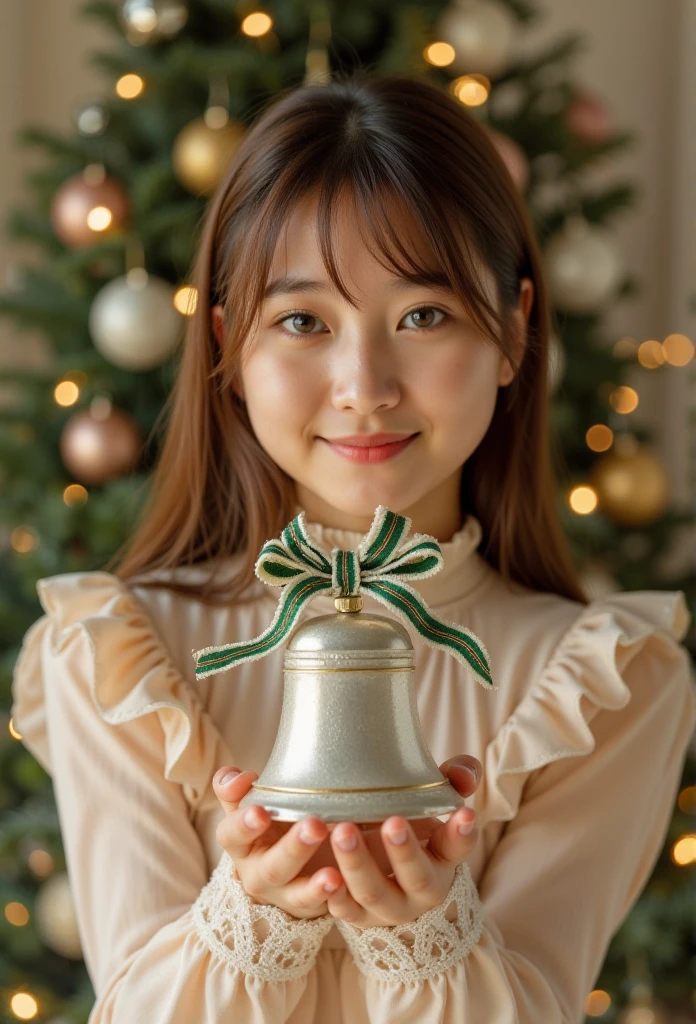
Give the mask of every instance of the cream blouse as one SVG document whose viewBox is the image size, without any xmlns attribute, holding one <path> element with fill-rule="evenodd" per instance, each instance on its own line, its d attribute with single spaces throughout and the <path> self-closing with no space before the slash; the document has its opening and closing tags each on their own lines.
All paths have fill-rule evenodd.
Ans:
<svg viewBox="0 0 696 1024">
<path fill-rule="evenodd" d="M 214 835 L 223 812 L 210 781 L 223 764 L 261 771 L 275 739 L 282 698 L 283 650 L 196 682 L 191 651 L 261 634 L 273 617 L 279 591 L 255 580 L 240 602 L 217 609 L 167 590 L 165 572 L 157 589 L 129 586 L 105 571 L 63 573 L 39 580 L 37 590 L 45 613 L 26 633 L 14 673 L 12 715 L 25 744 L 52 776 L 84 957 L 97 996 L 89 1024 L 315 1024 L 576 1024 L 603 963 L 610 940 L 642 891 L 664 843 L 696 717 L 690 656 L 682 644 L 690 619 L 683 592 L 644 591 L 614 594 L 585 605 L 504 582 L 476 551 L 483 531 L 472 515 L 450 541 L 442 544 L 444 570 L 414 584 L 439 615 L 474 630 L 489 652 L 496 691 L 485 690 L 450 655 L 424 645 L 415 634 L 417 703 L 426 739 L 437 764 L 458 753 L 474 754 L 483 764 L 483 779 L 469 803 L 477 812 L 481 837 L 443 904 L 409 927 L 360 930 L 326 916 L 310 923 L 250 902 Z M 325 549 L 357 547 L 362 535 L 307 522 L 308 531 Z M 304 610 L 306 617 L 333 611 L 333 598 L 325 593 Z M 366 594 L 364 610 L 387 614 L 385 607 Z M 444 910 L 456 903 L 456 921 L 446 920 Z"/>
</svg>

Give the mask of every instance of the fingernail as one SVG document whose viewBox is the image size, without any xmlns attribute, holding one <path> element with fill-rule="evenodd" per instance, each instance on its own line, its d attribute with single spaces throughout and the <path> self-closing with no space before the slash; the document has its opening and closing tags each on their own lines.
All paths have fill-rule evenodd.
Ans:
<svg viewBox="0 0 696 1024">
<path fill-rule="evenodd" d="M 255 808 L 248 808 L 244 814 L 244 821 L 247 826 L 253 829 L 257 829 L 261 827 L 262 823 L 258 813 Z"/>
<path fill-rule="evenodd" d="M 336 836 L 336 842 L 339 848 L 340 849 L 345 852 L 352 852 L 357 846 L 357 835 L 352 832 L 347 833 L 342 833 Z"/>
<path fill-rule="evenodd" d="M 476 822 L 475 815 L 473 818 L 458 825 L 458 832 L 462 835 L 466 835 L 470 834 L 473 830 L 475 826 Z"/>
<path fill-rule="evenodd" d="M 472 766 L 465 764 L 456 766 L 465 770 L 470 773 L 474 780 L 477 781 L 478 777 L 476 769 Z"/>
<path fill-rule="evenodd" d="M 396 830 L 388 833 L 388 837 L 391 843 L 398 845 L 402 845 L 406 843 L 408 836 L 407 830 Z"/>
<path fill-rule="evenodd" d="M 218 784 L 222 787 L 227 785 L 234 779 L 238 777 L 241 773 L 240 771 L 230 770 L 221 777 Z"/>
<path fill-rule="evenodd" d="M 340 886 L 334 883 L 326 883 L 323 887 L 324 891 L 328 893 L 332 893 L 336 891 Z"/>
<path fill-rule="evenodd" d="M 299 835 L 302 842 L 309 845 L 315 845 L 321 841 L 321 837 L 316 836 L 309 825 L 303 824 L 300 829 Z"/>
</svg>

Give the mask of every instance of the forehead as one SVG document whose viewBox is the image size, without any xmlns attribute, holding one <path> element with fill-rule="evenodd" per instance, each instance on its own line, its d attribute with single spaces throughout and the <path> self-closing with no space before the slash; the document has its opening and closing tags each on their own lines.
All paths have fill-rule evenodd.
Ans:
<svg viewBox="0 0 696 1024">
<path fill-rule="evenodd" d="M 351 294 L 376 292 L 396 278 L 419 272 L 442 280 L 442 286 L 451 288 L 449 277 L 426 235 L 418 218 L 408 211 L 408 207 L 389 196 L 372 198 L 368 214 L 350 194 L 345 193 L 335 199 L 328 228 L 329 257 L 334 259 L 339 277 L 346 283 Z M 268 275 L 268 283 L 288 275 L 296 275 L 326 282 L 331 289 L 335 284 L 322 252 L 318 214 L 319 201 L 317 193 L 308 193 L 299 200 L 287 218 L 279 233 Z M 482 262 L 476 258 L 474 272 L 485 291 L 490 295 L 494 293 L 494 277 Z M 368 223 L 368 216 L 374 216 L 374 223 Z M 463 254 L 461 259 L 471 259 Z"/>
</svg>

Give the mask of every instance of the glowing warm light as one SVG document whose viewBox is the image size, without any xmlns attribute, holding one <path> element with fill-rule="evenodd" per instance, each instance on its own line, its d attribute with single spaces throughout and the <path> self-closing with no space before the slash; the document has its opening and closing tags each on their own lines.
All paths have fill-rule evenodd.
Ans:
<svg viewBox="0 0 696 1024">
<path fill-rule="evenodd" d="M 133 99 L 140 95 L 144 89 L 144 80 L 138 75 L 133 73 L 129 73 L 118 79 L 115 86 L 115 90 L 118 96 L 123 99 Z"/>
<path fill-rule="evenodd" d="M 79 484 L 70 484 L 63 490 L 63 499 L 65 504 L 69 507 L 84 505 L 88 499 L 88 493 L 85 487 Z"/>
<path fill-rule="evenodd" d="M 570 507 L 576 514 L 583 515 L 587 515 L 594 511 L 598 503 L 597 495 L 593 488 L 585 485 L 581 485 L 572 489 L 568 497 L 568 502 Z"/>
<path fill-rule="evenodd" d="M 10 1001 L 10 1006 L 12 1011 L 17 1018 L 21 1020 L 31 1020 L 38 1014 L 38 1003 L 29 993 L 23 992 L 17 992 L 12 997 Z"/>
<path fill-rule="evenodd" d="M 611 446 L 613 442 L 613 432 L 608 426 L 601 424 L 595 424 L 586 431 L 585 439 L 588 446 L 592 451 L 601 452 L 608 450 Z"/>
<path fill-rule="evenodd" d="M 638 360 L 642 366 L 648 369 L 654 369 L 664 364 L 665 360 L 665 356 L 662 344 L 655 340 L 647 340 L 639 345 L 637 355 Z"/>
<path fill-rule="evenodd" d="M 677 802 L 679 808 L 683 813 L 688 814 L 696 812 L 696 786 L 690 786 L 682 790 L 679 795 Z"/>
<path fill-rule="evenodd" d="M 430 44 L 424 51 L 424 57 L 427 62 L 438 67 L 444 67 L 452 63 L 455 57 L 455 50 L 449 43 L 438 41 Z"/>
<path fill-rule="evenodd" d="M 693 342 L 686 336 L 682 334 L 669 334 L 662 344 L 662 348 L 665 360 L 671 365 L 678 366 L 686 366 L 694 357 L 695 347 Z"/>
<path fill-rule="evenodd" d="M 686 834 L 678 839 L 674 844 L 671 851 L 671 855 L 673 862 L 679 866 L 684 866 L 689 864 L 696 863 L 696 834 Z"/>
<path fill-rule="evenodd" d="M 15 739 L 21 741 L 23 738 L 22 734 L 18 732 L 15 726 L 14 726 L 12 718 L 10 718 L 8 729 L 11 736 Z"/>
<path fill-rule="evenodd" d="M 88 212 L 86 220 L 89 228 L 94 231 L 97 232 L 106 230 L 113 221 L 113 214 L 106 206 L 98 206 L 93 208 Z"/>
<path fill-rule="evenodd" d="M 29 913 L 26 907 L 18 902 L 14 901 L 5 905 L 4 912 L 7 920 L 12 926 L 23 927 L 29 922 Z"/>
<path fill-rule="evenodd" d="M 38 848 L 31 851 L 27 858 L 28 865 L 34 874 L 39 877 L 44 878 L 51 874 L 54 869 L 54 859 L 49 852 L 40 848 Z"/>
<path fill-rule="evenodd" d="M 482 74 L 468 74 L 455 79 L 450 88 L 457 99 L 464 104 L 472 107 L 479 106 L 486 102 L 490 93 L 490 80 Z"/>
<path fill-rule="evenodd" d="M 586 1015 L 593 1017 L 603 1016 L 609 1008 L 612 1002 L 610 995 L 604 990 L 598 989 L 592 991 L 586 998 L 584 1009 Z"/>
<path fill-rule="evenodd" d="M 197 289 L 193 286 L 181 286 L 175 293 L 173 300 L 175 308 L 184 315 L 190 316 L 194 314 L 197 306 Z"/>
<path fill-rule="evenodd" d="M 24 525 L 20 525 L 12 530 L 10 536 L 10 544 L 13 550 L 19 554 L 27 554 L 36 548 L 38 541 L 38 535 L 35 529 Z"/>
<path fill-rule="evenodd" d="M 76 383 L 71 380 L 65 380 L 58 383 L 54 390 L 54 399 L 59 406 L 64 407 L 68 407 L 73 405 L 77 402 L 80 392 Z"/>
<path fill-rule="evenodd" d="M 634 411 L 637 407 L 639 403 L 638 393 L 632 388 L 627 386 L 619 386 L 612 391 L 609 397 L 610 403 L 617 413 L 628 414 Z"/>
<path fill-rule="evenodd" d="M 240 26 L 242 32 L 251 37 L 259 37 L 265 34 L 271 29 L 273 22 L 271 17 L 266 12 L 253 12 L 244 18 Z"/>
<path fill-rule="evenodd" d="M 624 336 L 616 341 L 612 349 L 612 353 L 615 358 L 624 359 L 634 359 L 637 353 L 638 343 L 635 339 L 629 336 Z"/>
</svg>

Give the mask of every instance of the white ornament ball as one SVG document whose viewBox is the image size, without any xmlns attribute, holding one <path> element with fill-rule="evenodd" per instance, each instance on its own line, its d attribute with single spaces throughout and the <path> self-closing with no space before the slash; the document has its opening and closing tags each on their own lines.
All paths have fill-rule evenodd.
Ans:
<svg viewBox="0 0 696 1024">
<path fill-rule="evenodd" d="M 568 219 L 562 231 L 553 236 L 545 246 L 543 256 L 551 297 L 556 306 L 569 313 L 584 314 L 596 312 L 611 297 L 621 280 L 624 270 L 620 254 L 611 237 L 604 228 L 590 225 L 583 217 L 575 216 Z"/>
<path fill-rule="evenodd" d="M 89 313 L 89 329 L 95 346 L 108 361 L 121 368 L 133 371 L 148 370 L 163 363 L 172 353 L 180 340 L 183 318 L 174 305 L 175 289 L 169 282 L 147 273 L 143 268 L 136 268 L 127 274 L 108 283 L 96 296 Z"/>
<path fill-rule="evenodd" d="M 445 10 L 435 26 L 435 37 L 449 43 L 455 49 L 455 58 L 450 67 L 456 74 L 481 73 L 489 77 L 496 77 L 506 70 L 510 62 L 517 31 L 517 23 L 509 7 L 498 0 L 458 0 Z"/>
<path fill-rule="evenodd" d="M 82 959 L 82 950 L 71 891 L 67 873 L 61 872 L 54 875 L 41 885 L 36 897 L 34 909 L 38 929 L 45 943 L 56 952 L 65 957 L 76 960 Z"/>
</svg>

